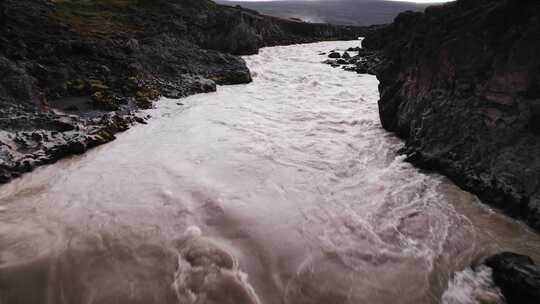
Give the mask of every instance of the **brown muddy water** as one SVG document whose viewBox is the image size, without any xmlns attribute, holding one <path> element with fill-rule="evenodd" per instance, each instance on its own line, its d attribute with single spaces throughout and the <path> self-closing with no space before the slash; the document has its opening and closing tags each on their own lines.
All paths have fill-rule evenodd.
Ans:
<svg viewBox="0 0 540 304">
<path fill-rule="evenodd" d="M 118 140 L 79 156 L 40 169 L 0 188 L 0 303 L 58 303 L 105 304 L 109 303 L 264 304 L 459 303 L 502 302 L 486 268 L 469 269 L 468 266 L 497 251 L 508 250 L 525 253 L 540 261 L 540 238 L 523 225 L 481 205 L 476 197 L 460 190 L 445 178 L 417 170 L 395 153 L 403 143 L 380 127 L 377 108 L 377 78 L 350 73 L 321 64 L 320 51 L 358 46 L 358 41 L 266 48 L 259 55 L 244 57 L 255 76 L 253 84 L 221 87 L 218 92 L 193 96 L 180 101 L 163 99 L 156 109 L 147 112 L 153 117 L 146 126 L 137 126 L 118 136 Z"/>
</svg>

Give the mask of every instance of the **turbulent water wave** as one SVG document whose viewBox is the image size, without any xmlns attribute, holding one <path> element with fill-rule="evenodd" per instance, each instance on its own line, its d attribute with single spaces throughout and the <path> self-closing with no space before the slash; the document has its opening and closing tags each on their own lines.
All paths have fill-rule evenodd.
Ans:
<svg viewBox="0 0 540 304">
<path fill-rule="evenodd" d="M 247 281 L 247 275 L 239 270 L 238 261 L 228 252 L 221 248 L 210 239 L 203 238 L 201 230 L 197 226 L 192 226 L 187 229 L 183 239 L 178 242 L 179 253 L 178 260 L 178 266 L 173 284 L 179 303 L 208 303 L 223 304 L 221 303 L 250 304 L 261 304 L 256 294 Z"/>
<path fill-rule="evenodd" d="M 113 142 L 89 153 L 45 167 L 0 188 L 0 303 L 233 303 L 260 304 L 397 303 L 459 303 L 474 303 L 476 295 L 492 291 L 482 273 L 470 279 L 467 267 L 491 253 L 504 249 L 539 257 L 540 239 L 524 226 L 481 206 L 475 197 L 460 190 L 441 176 L 418 171 L 396 154 L 402 143 L 379 126 L 377 80 L 374 76 L 352 74 L 320 63 L 326 58 L 318 53 L 360 45 L 359 40 L 266 48 L 257 55 L 244 57 L 254 76 L 253 84 L 221 87 L 218 92 L 192 96 L 181 101 L 162 99 L 158 108 L 147 112 L 153 116 L 148 125 L 132 128 Z"/>
<path fill-rule="evenodd" d="M 505 302 L 504 297 L 499 289 L 494 285 L 492 277 L 492 270 L 484 265 L 474 270 L 469 268 L 455 274 L 454 278 L 449 282 L 449 286 L 443 295 L 442 300 L 442 304 L 480 304 L 484 303 L 495 304 L 504 304 Z"/>
</svg>

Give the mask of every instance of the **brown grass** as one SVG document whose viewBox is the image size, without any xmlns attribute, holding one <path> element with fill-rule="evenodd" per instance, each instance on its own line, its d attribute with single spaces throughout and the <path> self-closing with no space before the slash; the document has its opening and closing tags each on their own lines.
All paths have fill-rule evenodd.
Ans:
<svg viewBox="0 0 540 304">
<path fill-rule="evenodd" d="M 122 22 L 118 17 L 121 14 L 130 6 L 137 5 L 139 0 L 52 0 L 56 5 L 57 9 L 53 17 L 58 19 L 59 21 L 68 23 L 74 29 L 82 35 L 103 37 L 120 32 L 130 32 L 139 30 L 136 26 Z"/>
</svg>

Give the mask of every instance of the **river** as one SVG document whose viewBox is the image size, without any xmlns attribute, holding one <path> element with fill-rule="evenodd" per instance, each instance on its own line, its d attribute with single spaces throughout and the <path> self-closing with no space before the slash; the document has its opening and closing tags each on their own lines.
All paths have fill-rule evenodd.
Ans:
<svg viewBox="0 0 540 304">
<path fill-rule="evenodd" d="M 146 125 L 139 125 L 122 134 L 115 141 L 86 153 L 40 168 L 0 188 L 0 303 L 144 303 L 287 304 L 434 303 L 457 304 L 501 301 L 486 268 L 467 268 L 490 254 L 505 250 L 525 253 L 540 261 L 540 238 L 524 225 L 482 205 L 475 196 L 463 191 L 438 174 L 419 171 L 396 153 L 403 143 L 381 127 L 378 116 L 378 81 L 374 76 L 351 73 L 320 63 L 327 58 L 319 52 L 358 46 L 358 40 L 266 48 L 257 55 L 244 57 L 255 79 L 252 84 L 221 87 L 214 93 L 196 95 L 180 100 L 161 99 Z"/>
</svg>

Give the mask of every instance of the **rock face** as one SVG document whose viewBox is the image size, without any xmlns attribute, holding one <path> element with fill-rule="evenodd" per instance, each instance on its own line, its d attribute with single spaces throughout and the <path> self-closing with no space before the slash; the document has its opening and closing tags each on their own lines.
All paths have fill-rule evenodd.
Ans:
<svg viewBox="0 0 540 304">
<path fill-rule="evenodd" d="M 377 31 L 366 38 L 363 45 L 372 50 L 380 50 L 383 60 L 377 72 L 380 83 L 380 115 L 383 126 L 406 140 L 406 152 L 410 161 L 425 168 L 438 170 L 451 178 L 464 189 L 474 192 L 485 202 L 501 208 L 510 214 L 525 219 L 533 228 L 540 229 L 540 58 L 540 2 L 532 0 L 460 0 L 453 3 L 428 8 L 424 13 L 405 12 L 399 15 L 392 24 Z"/>
<path fill-rule="evenodd" d="M 261 46 L 307 42 L 329 39 L 354 39 L 362 34 L 362 28 L 303 23 L 260 15 L 256 12 L 239 8 L 218 5 L 208 0 L 94 0 L 87 1 L 15 0 L 1 0 L 0 8 L 0 183 L 6 182 L 38 165 L 52 162 L 67 155 L 83 152 L 89 148 L 113 140 L 115 133 L 127 129 L 132 122 L 144 119 L 133 114 L 137 109 L 152 107 L 152 102 L 161 96 L 177 98 L 196 93 L 216 90 L 216 84 L 234 84 L 251 82 L 251 76 L 243 60 L 234 55 L 255 54 Z"/>
<path fill-rule="evenodd" d="M 532 259 L 526 256 L 520 255 L 513 253 L 506 252 L 491 257 L 486 260 L 485 264 L 493 269 L 493 277 L 494 281 L 501 290 L 508 304 L 536 304 L 540 299 L 540 267 L 534 263 Z"/>
</svg>

